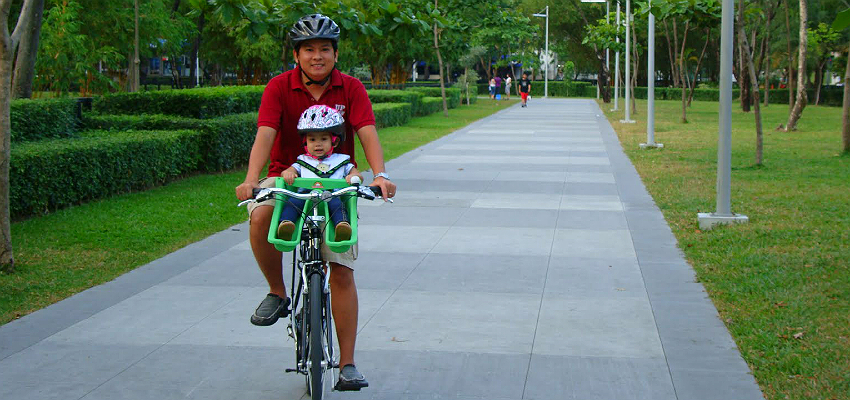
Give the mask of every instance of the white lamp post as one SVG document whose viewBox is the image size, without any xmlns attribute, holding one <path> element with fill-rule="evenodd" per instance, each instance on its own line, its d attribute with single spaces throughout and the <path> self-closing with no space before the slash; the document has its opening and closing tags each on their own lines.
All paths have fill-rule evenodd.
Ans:
<svg viewBox="0 0 850 400">
<path fill-rule="evenodd" d="M 619 86 L 620 72 L 619 68 L 620 54 L 618 49 L 615 53 L 615 92 L 614 108 L 610 111 L 618 111 L 619 90 Z M 616 18 L 617 30 L 617 35 L 616 42 L 620 43 L 619 35 L 620 25 L 620 4 L 619 0 L 617 2 L 617 14 Z"/>
<path fill-rule="evenodd" d="M 717 192 L 716 205 L 716 211 L 712 213 L 698 213 L 698 221 L 700 229 L 707 230 L 719 224 L 744 223 L 748 222 L 748 216 L 731 213 L 731 112 L 732 90 L 733 41 L 734 30 L 733 26 L 734 16 L 734 0 L 722 0 L 721 37 L 720 86 L 719 134 L 718 143 L 717 179 L 716 188 Z"/>
<path fill-rule="evenodd" d="M 546 17 L 545 38 L 545 68 L 544 77 L 545 81 L 544 86 L 544 98 L 548 98 L 548 80 L 549 62 L 548 39 L 549 13 L 549 6 L 546 6 L 545 13 L 537 13 L 532 16 L 539 17 Z"/>
<path fill-rule="evenodd" d="M 630 94 L 630 38 L 630 30 L 632 19 L 630 4 L 630 0 L 626 0 L 626 26 L 625 24 L 626 34 L 625 69 L 626 74 L 624 82 L 625 86 L 625 118 L 619 122 L 624 123 L 634 123 L 636 122 L 630 118 L 630 103 L 631 99 Z"/>
<path fill-rule="evenodd" d="M 654 101 L 655 79 L 655 62 L 654 58 L 655 42 L 655 16 L 650 12 L 648 18 L 648 39 L 647 70 L 647 142 L 640 144 L 640 148 L 644 149 L 655 148 L 662 148 L 664 144 L 655 142 L 654 132 Z"/>
</svg>

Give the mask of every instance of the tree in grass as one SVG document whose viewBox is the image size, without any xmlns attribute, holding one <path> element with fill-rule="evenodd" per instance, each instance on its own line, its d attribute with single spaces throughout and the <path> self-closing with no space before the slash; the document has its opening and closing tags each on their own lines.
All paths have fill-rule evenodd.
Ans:
<svg viewBox="0 0 850 400">
<path fill-rule="evenodd" d="M 625 50 L 625 31 L 617 29 L 616 22 L 610 23 L 613 19 L 609 17 L 607 21 L 603 18 L 597 20 L 596 24 L 585 25 L 585 35 L 582 43 L 593 47 L 595 53 L 602 73 L 597 75 L 597 83 L 604 103 L 609 103 L 611 97 L 609 73 L 609 69 L 605 62 L 605 52 L 606 48 L 611 53 L 621 52 Z"/>
<path fill-rule="evenodd" d="M 787 132 L 796 130 L 797 124 L 807 103 L 806 82 L 806 60 L 808 43 L 807 24 L 808 20 L 807 5 L 807 0 L 799 0 L 800 7 L 799 12 L 800 29 L 799 30 L 799 42 L 797 81 L 797 88 L 796 99 L 784 129 Z"/>
<path fill-rule="evenodd" d="M 843 99 L 842 122 L 842 151 L 845 153 L 850 153 L 850 47 L 848 47 L 848 55 L 845 62 L 845 71 L 843 81 Z M 850 27 L 850 8 L 848 8 L 838 14 L 831 27 L 837 31 L 841 31 Z"/>
<path fill-rule="evenodd" d="M 827 62 L 831 60 L 834 53 L 838 52 L 842 46 L 842 38 L 840 34 L 825 23 L 819 23 L 817 27 L 809 30 L 809 42 L 810 52 L 815 65 L 815 94 L 814 105 L 820 105 L 820 100 L 821 90 L 823 85 L 825 69 Z"/>
<path fill-rule="evenodd" d="M 9 209 L 9 182 L 11 123 L 10 116 L 12 74 L 14 57 L 25 30 L 30 24 L 34 14 L 32 10 L 36 2 L 32 0 L 25 0 L 22 4 L 16 25 L 10 34 L 9 27 L 9 19 L 12 6 L 12 0 L 0 0 L 0 235 L 2 239 L 0 246 L 0 272 L 10 272 L 14 270 L 14 260 L 11 239 L 11 225 Z"/>
</svg>

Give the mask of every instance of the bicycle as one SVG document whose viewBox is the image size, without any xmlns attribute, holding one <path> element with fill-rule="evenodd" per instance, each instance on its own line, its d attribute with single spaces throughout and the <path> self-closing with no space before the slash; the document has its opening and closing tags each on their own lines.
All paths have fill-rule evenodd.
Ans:
<svg viewBox="0 0 850 400">
<path fill-rule="evenodd" d="M 355 177 L 350 186 L 344 179 L 296 178 L 293 185 L 286 185 L 283 179 L 278 176 L 275 188 L 258 188 L 253 191 L 254 198 L 240 202 L 239 206 L 254 202 L 260 202 L 274 198 L 276 202 L 269 231 L 268 240 L 281 252 L 293 251 L 292 278 L 290 288 L 291 307 L 287 329 L 288 336 L 295 341 L 296 367 L 285 371 L 304 374 L 308 392 L 314 400 L 320 400 L 324 397 L 325 376 L 329 371 L 332 383 L 335 379 L 333 370 L 340 367 L 334 354 L 330 283 L 331 268 L 329 264 L 325 269 L 321 251 L 323 241 L 334 252 L 344 252 L 357 241 L 357 197 L 372 200 L 382 195 L 379 187 L 359 186 L 359 179 Z M 336 241 L 334 229 L 324 229 L 324 222 L 329 219 L 327 201 L 338 196 L 347 208 L 352 229 L 351 239 L 343 241 Z M 277 237 L 277 223 L 288 197 L 306 200 L 301 217 L 297 222 L 295 232 L 289 241 Z M 286 188 L 310 189 L 309 193 L 300 193 Z M 298 285 L 294 284 L 298 270 Z"/>
</svg>

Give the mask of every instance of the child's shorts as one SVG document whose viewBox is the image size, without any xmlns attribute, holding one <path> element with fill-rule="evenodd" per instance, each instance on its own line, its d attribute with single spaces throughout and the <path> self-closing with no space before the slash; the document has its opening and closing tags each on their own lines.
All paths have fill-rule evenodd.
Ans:
<svg viewBox="0 0 850 400">
<path fill-rule="evenodd" d="M 353 270 L 354 268 L 354 262 L 358 256 L 358 243 L 356 243 L 349 248 L 346 252 L 340 253 L 334 252 L 328 248 L 327 244 L 323 242 L 321 252 L 322 250 L 322 255 L 326 262 L 330 262 L 339 264 Z M 259 207 L 268 206 L 274 207 L 276 201 L 273 198 L 260 203 L 249 203 L 247 208 L 249 219 L 253 211 Z M 260 188 L 269 188 L 275 186 L 275 177 L 262 178 L 259 182 Z"/>
</svg>

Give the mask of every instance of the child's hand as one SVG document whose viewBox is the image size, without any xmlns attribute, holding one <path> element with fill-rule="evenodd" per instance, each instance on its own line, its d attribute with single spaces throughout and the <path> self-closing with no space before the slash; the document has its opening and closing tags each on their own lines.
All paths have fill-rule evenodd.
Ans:
<svg viewBox="0 0 850 400">
<path fill-rule="evenodd" d="M 286 170 L 282 172 L 282 176 L 284 180 L 287 184 L 291 185 L 294 183 L 294 179 L 297 177 L 297 173 L 287 170 Z"/>
</svg>

